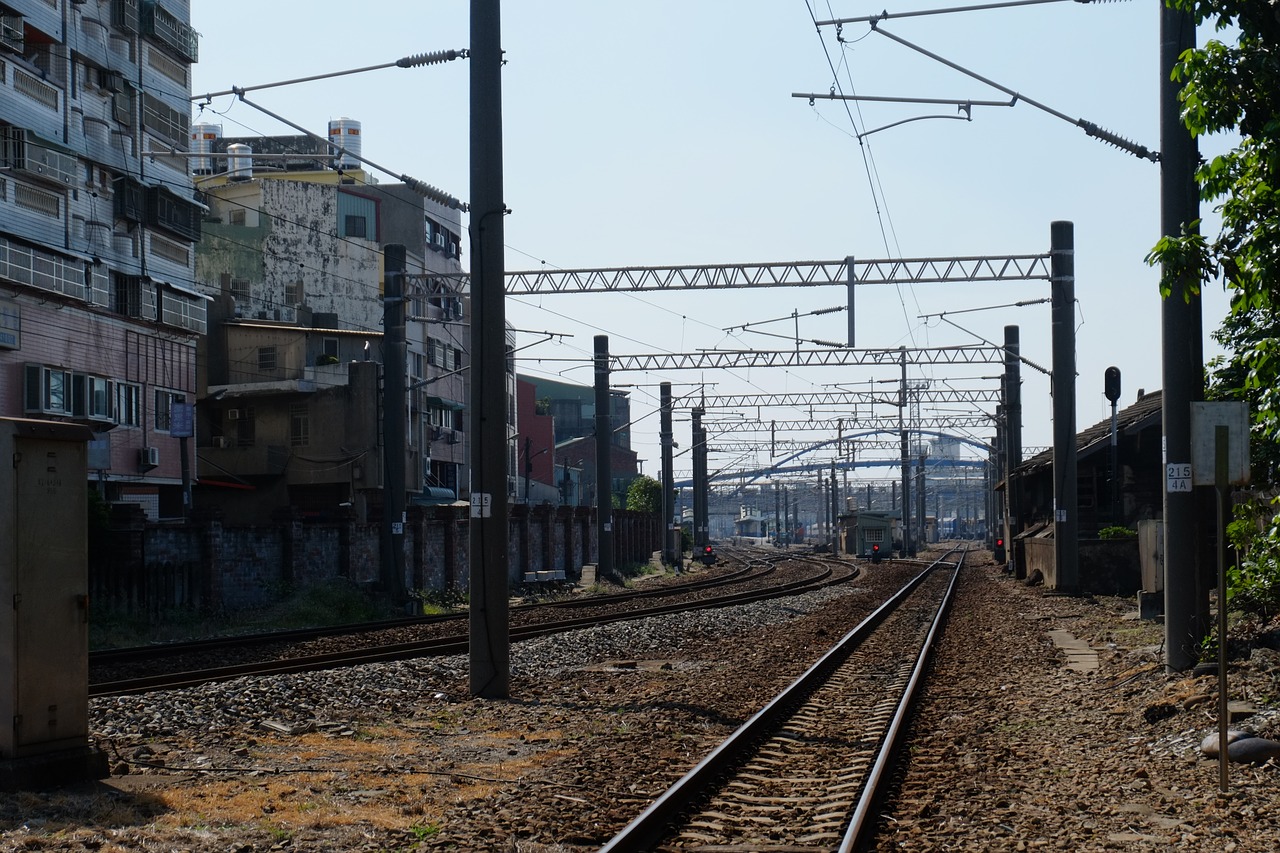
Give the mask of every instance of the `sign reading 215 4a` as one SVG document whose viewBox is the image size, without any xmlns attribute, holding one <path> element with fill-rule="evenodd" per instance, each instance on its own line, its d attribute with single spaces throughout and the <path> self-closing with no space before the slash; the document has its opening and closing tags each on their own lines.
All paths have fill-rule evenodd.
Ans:
<svg viewBox="0 0 1280 853">
<path fill-rule="evenodd" d="M 1179 492 L 1192 492 L 1192 465 L 1188 463 L 1166 463 L 1166 491 L 1170 493 Z"/>
</svg>

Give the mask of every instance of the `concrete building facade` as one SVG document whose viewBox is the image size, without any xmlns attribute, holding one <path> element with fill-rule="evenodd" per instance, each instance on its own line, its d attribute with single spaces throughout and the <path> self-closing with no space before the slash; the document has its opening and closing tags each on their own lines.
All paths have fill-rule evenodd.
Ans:
<svg viewBox="0 0 1280 853">
<path fill-rule="evenodd" d="M 198 36 L 191 28 L 186 0 L 84 0 L 9 0 L 0 7 L 0 415 L 74 421 L 90 425 L 96 436 L 90 446 L 89 474 L 108 499 L 137 501 L 151 517 L 181 517 L 185 511 L 183 470 L 189 470 L 191 449 L 185 438 L 196 393 L 196 340 L 206 329 L 206 299 L 193 287 L 194 245 L 199 239 L 203 208 L 195 199 L 184 157 L 150 157 L 150 152 L 184 150 L 187 143 L 191 64 L 198 60 Z"/>
</svg>

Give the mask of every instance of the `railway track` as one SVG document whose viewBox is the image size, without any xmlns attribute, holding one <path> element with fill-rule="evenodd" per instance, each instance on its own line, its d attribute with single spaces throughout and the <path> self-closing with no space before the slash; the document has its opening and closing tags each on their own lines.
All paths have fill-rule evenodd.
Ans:
<svg viewBox="0 0 1280 853">
<path fill-rule="evenodd" d="M 952 552 L 934 562 L 843 638 L 811 668 L 735 732 L 602 848 L 602 853 L 649 850 L 784 851 L 856 849 L 890 765 L 892 754 L 964 561 L 965 552 Z"/>
<path fill-rule="evenodd" d="M 107 696 L 177 688 L 253 675 L 268 675 L 465 652 L 468 648 L 467 615 L 463 614 L 356 632 L 292 632 L 284 639 L 275 634 L 233 638 L 91 656 L 89 696 Z M 738 557 L 747 565 L 716 578 L 648 590 L 513 608 L 509 634 L 511 642 L 596 625 L 690 610 L 713 608 L 795 594 L 849 580 L 858 574 L 853 564 L 797 555 L 756 554 Z M 779 570 L 779 564 L 790 564 L 789 571 Z"/>
</svg>

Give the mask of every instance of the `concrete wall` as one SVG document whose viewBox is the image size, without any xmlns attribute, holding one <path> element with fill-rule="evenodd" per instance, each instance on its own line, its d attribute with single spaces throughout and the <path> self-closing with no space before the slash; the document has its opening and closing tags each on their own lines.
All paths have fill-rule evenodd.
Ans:
<svg viewBox="0 0 1280 853">
<path fill-rule="evenodd" d="M 1079 539 L 1079 579 L 1081 592 L 1100 595 L 1123 596 L 1135 595 L 1141 587 L 1141 576 L 1138 538 L 1113 540 Z M 1023 539 L 1025 543 L 1028 575 L 1037 570 L 1043 574 L 1045 587 L 1057 588 L 1056 566 L 1053 539 L 1049 537 Z"/>
<path fill-rule="evenodd" d="M 349 519 L 336 522 L 309 522 L 296 511 L 283 510 L 265 524 L 229 525 L 217 511 L 198 512 L 191 524 L 149 524 L 134 504 L 114 505 L 111 530 L 93 545 L 90 561 L 90 582 L 93 599 L 108 610 L 154 614 L 174 607 L 219 612 L 265 605 L 281 599 L 292 590 L 339 578 L 373 589 L 379 580 L 381 526 Z M 597 561 L 592 509 L 516 506 L 511 519 L 509 580 L 514 587 L 523 581 L 524 572 L 563 568 L 569 580 L 579 578 L 583 564 Z M 410 507 L 405 538 L 405 585 L 410 590 L 467 589 L 470 580 L 468 507 Z M 648 514 L 614 510 L 615 558 L 619 565 L 645 563 L 658 548 L 658 521 Z"/>
</svg>

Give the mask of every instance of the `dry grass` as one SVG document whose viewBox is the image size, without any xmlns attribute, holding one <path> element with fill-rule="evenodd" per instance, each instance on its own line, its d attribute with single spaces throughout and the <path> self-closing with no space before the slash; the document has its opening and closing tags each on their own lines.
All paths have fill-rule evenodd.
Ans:
<svg viewBox="0 0 1280 853">
<path fill-rule="evenodd" d="M 280 841 L 297 833 L 349 827 L 407 831 L 424 841 L 437 831 L 451 807 L 488 800 L 510 783 L 574 751 L 557 745 L 568 742 L 560 729 L 530 732 L 501 729 L 486 730 L 483 720 L 453 710 L 430 719 L 362 726 L 354 737 L 336 738 L 319 733 L 263 737 L 249 747 L 252 766 L 264 769 L 258 775 L 234 774 L 205 775 L 189 781 L 161 775 L 147 777 L 152 814 L 121 815 L 119 825 L 148 824 L 156 830 L 257 829 Z M 107 819 L 100 813 L 87 822 L 102 826 Z"/>
</svg>

